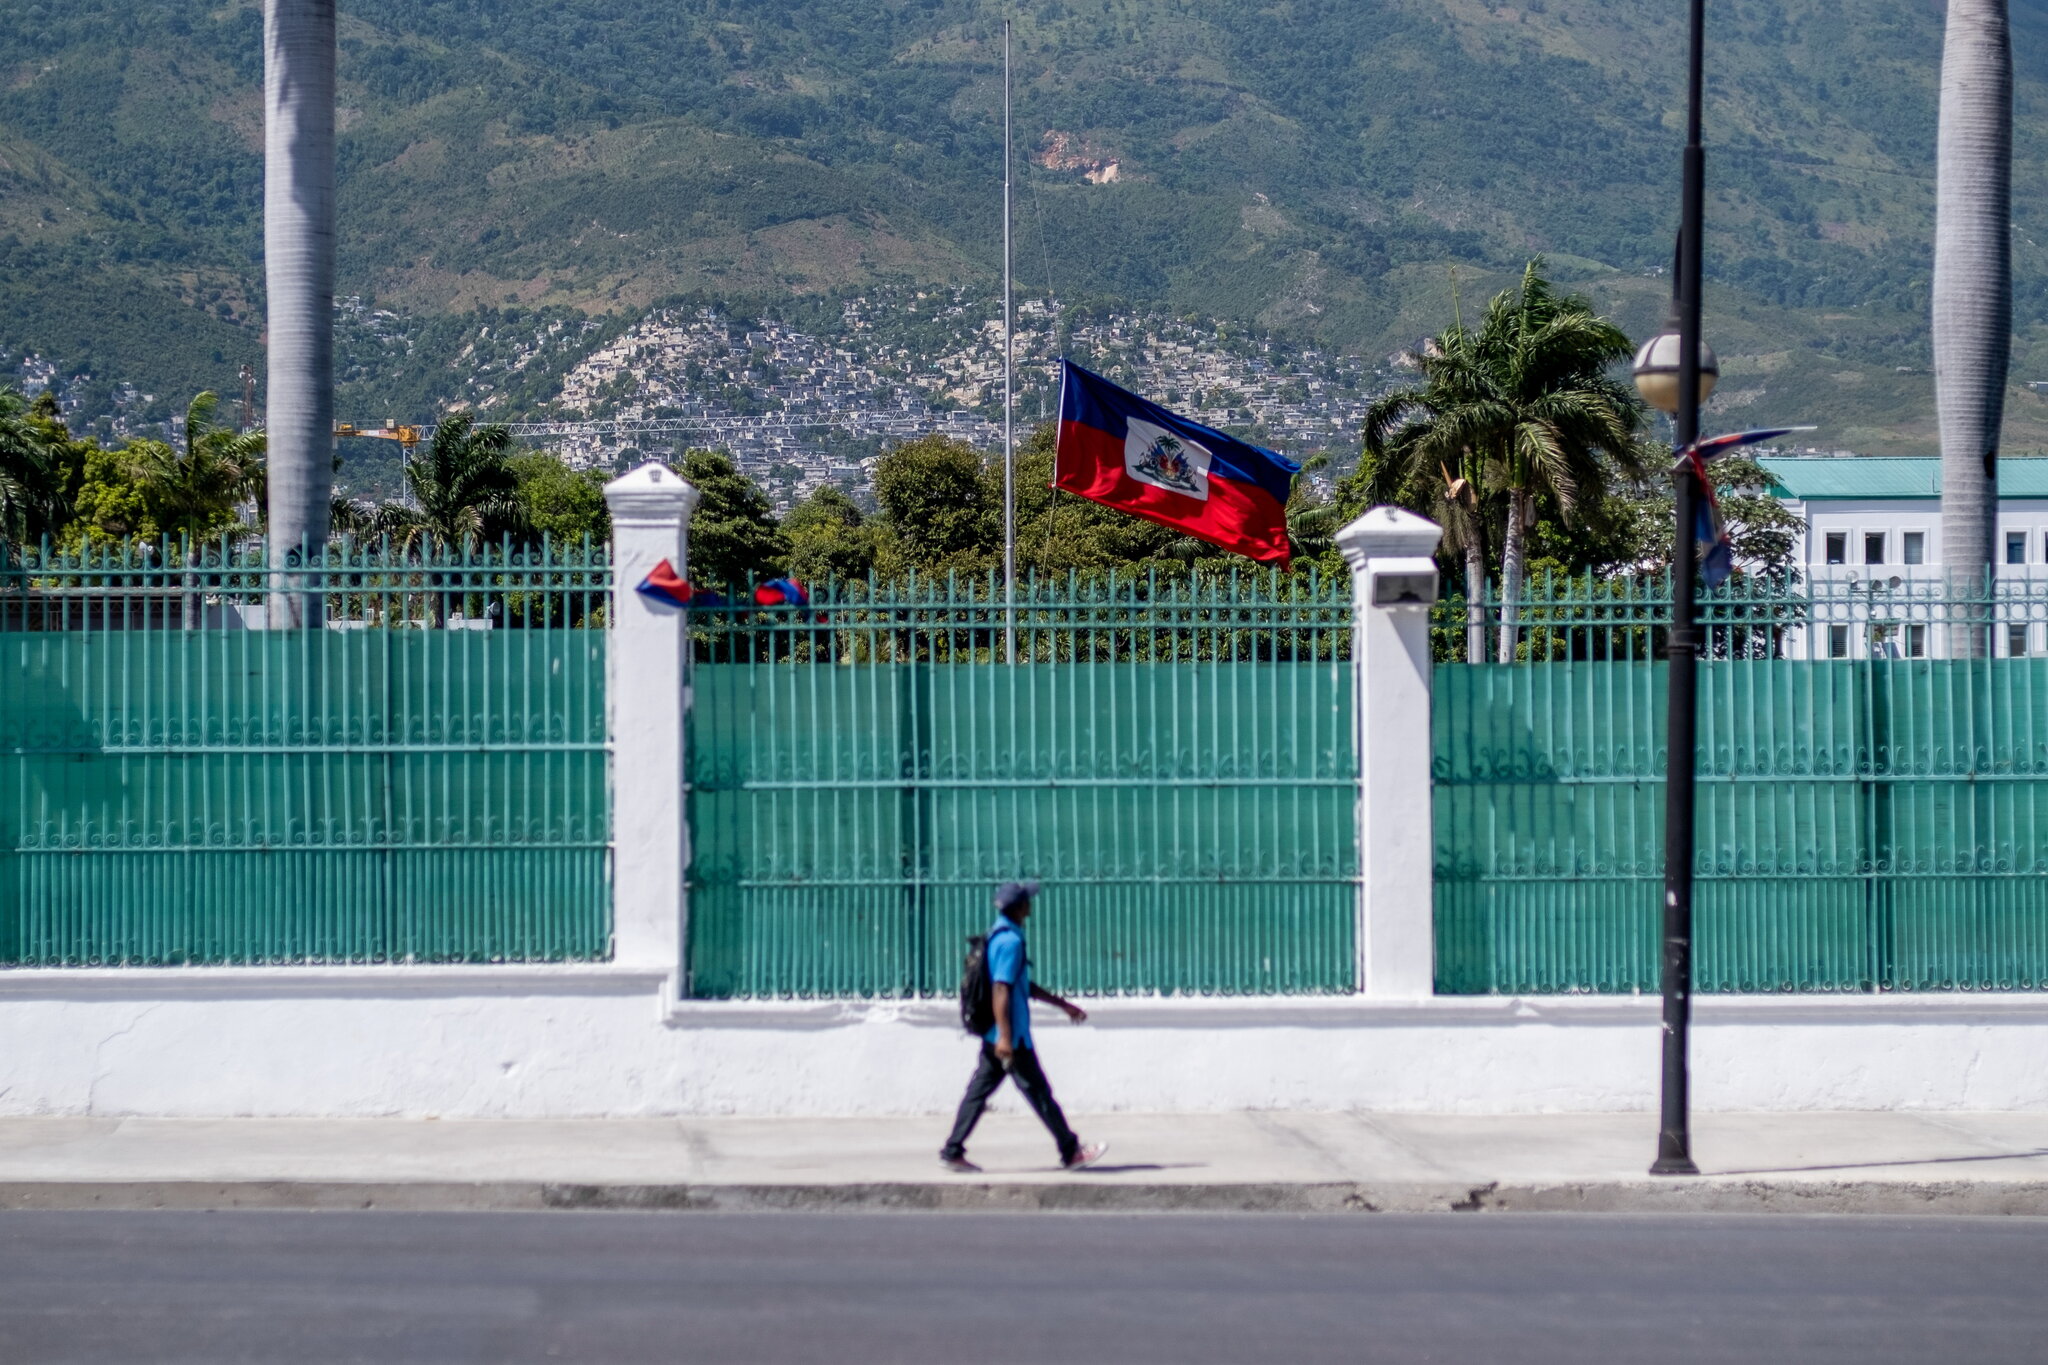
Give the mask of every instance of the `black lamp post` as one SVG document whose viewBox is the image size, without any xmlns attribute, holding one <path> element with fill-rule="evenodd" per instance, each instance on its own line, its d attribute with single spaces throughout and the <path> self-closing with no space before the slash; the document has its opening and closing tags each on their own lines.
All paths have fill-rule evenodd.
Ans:
<svg viewBox="0 0 2048 1365">
<path fill-rule="evenodd" d="M 1668 638 L 1669 696 L 1664 898 L 1661 970 L 1662 1010 L 1661 1125 L 1653 1174 L 1698 1174 L 1690 1153 L 1688 1063 L 1693 913 L 1697 710 L 1696 549 L 1694 544 L 1697 487 L 1688 466 L 1674 470 L 1675 529 L 1672 622 Z M 1686 143 L 1683 162 L 1682 217 L 1674 293 L 1676 325 L 1646 344 L 1636 357 L 1635 380 L 1646 401 L 1673 416 L 1675 449 L 1682 452 L 1699 438 L 1699 406 L 1711 389 L 1718 369 L 1701 338 L 1701 261 L 1703 224 L 1702 63 L 1705 0 L 1691 0 Z"/>
</svg>

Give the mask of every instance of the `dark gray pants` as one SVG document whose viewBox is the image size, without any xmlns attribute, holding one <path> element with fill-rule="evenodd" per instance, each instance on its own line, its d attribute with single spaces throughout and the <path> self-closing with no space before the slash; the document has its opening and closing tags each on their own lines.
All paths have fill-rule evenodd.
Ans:
<svg viewBox="0 0 2048 1365">
<path fill-rule="evenodd" d="M 1062 1161 L 1070 1159 L 1079 1148 L 1079 1141 L 1068 1125 L 1033 1049 L 1025 1046 L 1014 1050 L 1011 1067 L 1006 1073 L 991 1043 L 983 1042 L 979 1062 L 960 1105 L 955 1124 L 941 1154 L 946 1160 L 964 1156 L 966 1143 L 984 1111 L 988 1099 L 1008 1074 L 1054 1138 Z"/>
</svg>

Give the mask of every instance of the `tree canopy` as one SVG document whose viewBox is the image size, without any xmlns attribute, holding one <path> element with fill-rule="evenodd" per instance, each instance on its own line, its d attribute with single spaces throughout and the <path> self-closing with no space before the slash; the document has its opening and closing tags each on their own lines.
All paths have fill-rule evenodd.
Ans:
<svg viewBox="0 0 2048 1365">
<path fill-rule="evenodd" d="M 611 530 L 610 514 L 603 497 L 604 475 L 599 470 L 572 470 L 558 458 L 547 452 L 525 451 L 511 457 L 508 463 L 514 473 L 523 526 L 528 533 L 567 547 L 580 544 L 586 537 L 599 544 L 609 541 Z"/>
<path fill-rule="evenodd" d="M 380 511 L 376 529 L 408 543 L 427 541 L 441 548 L 458 549 L 466 545 L 486 545 L 506 535 L 525 533 L 525 510 L 519 498 L 519 477 L 511 462 L 513 448 L 509 430 L 502 425 L 477 426 L 471 413 L 455 413 L 441 420 L 426 448 L 408 461 L 403 472 L 411 504 L 386 504 Z"/>
<path fill-rule="evenodd" d="M 683 454 L 678 471 L 697 488 L 701 499 L 691 519 L 688 535 L 689 571 L 694 580 L 716 584 L 743 583 L 750 575 L 766 577 L 781 573 L 790 547 L 775 519 L 771 503 L 755 483 L 737 470 L 730 455 L 723 451 L 692 449 Z"/>
<path fill-rule="evenodd" d="M 1416 357 L 1423 382 L 1377 399 L 1367 412 L 1361 473 L 1376 496 L 1434 510 L 1451 528 L 1451 539 L 1472 566 L 1490 536 L 1501 548 L 1503 610 L 1499 638 L 1500 661 L 1512 660 L 1516 636 L 1514 616 L 1527 565 L 1527 531 L 1546 506 L 1566 525 L 1580 524 L 1617 478 L 1635 476 L 1645 467 L 1638 437 L 1644 421 L 1642 403 L 1612 369 L 1633 351 L 1628 336 L 1579 297 L 1558 294 L 1544 277 L 1540 258 L 1528 262 L 1518 286 L 1495 295 L 1476 329 L 1455 323 Z"/>
<path fill-rule="evenodd" d="M 29 401 L 12 389 L 0 389 L 0 537 L 23 543 L 61 534 L 71 517 L 76 490 L 84 472 L 85 444 L 71 440 L 52 395 L 46 391 Z"/>
</svg>

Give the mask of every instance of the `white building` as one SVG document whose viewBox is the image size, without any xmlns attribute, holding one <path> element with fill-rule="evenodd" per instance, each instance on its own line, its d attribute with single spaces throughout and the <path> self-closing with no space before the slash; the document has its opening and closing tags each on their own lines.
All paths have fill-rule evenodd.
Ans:
<svg viewBox="0 0 2048 1365">
<path fill-rule="evenodd" d="M 1758 461 L 1774 481 L 1770 490 L 1805 524 L 1794 560 L 1819 591 L 1841 595 L 1839 618 L 1793 634 L 1787 644 L 1793 657 L 1864 657 L 1873 652 L 1895 657 L 1926 657 L 1944 652 L 1937 625 L 1941 608 L 1926 596 L 1942 578 L 1939 458 L 1767 457 Z M 2048 654 L 2048 623 L 2040 608 L 2048 589 L 2048 458 L 2001 459 L 1999 465 L 2000 507 L 1995 548 L 1999 584 L 2039 584 L 2009 620 L 2002 615 L 1994 644 L 2000 657 Z M 1863 590 L 1852 600 L 1845 591 L 1852 587 Z"/>
</svg>

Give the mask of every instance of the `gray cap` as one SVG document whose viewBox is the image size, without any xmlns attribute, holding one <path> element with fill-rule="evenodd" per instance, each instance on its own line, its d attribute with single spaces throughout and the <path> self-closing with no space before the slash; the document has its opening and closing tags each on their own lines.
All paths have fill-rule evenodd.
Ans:
<svg viewBox="0 0 2048 1365">
<path fill-rule="evenodd" d="M 1040 891 L 1040 883 L 1034 880 L 1004 882 L 995 892 L 995 906 L 1000 911 L 1006 911 L 1021 902 L 1031 900 Z"/>
</svg>

